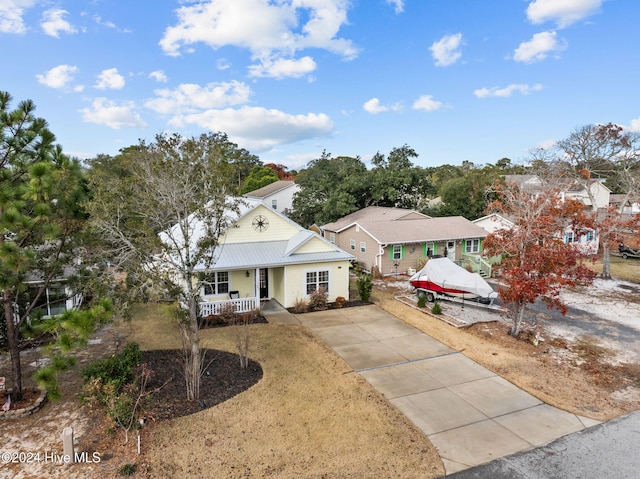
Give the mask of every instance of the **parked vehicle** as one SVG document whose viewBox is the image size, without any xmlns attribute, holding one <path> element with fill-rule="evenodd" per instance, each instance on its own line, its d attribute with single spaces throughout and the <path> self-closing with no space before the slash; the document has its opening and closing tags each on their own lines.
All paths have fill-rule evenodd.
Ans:
<svg viewBox="0 0 640 479">
<path fill-rule="evenodd" d="M 472 273 L 457 265 L 448 258 L 431 258 L 426 264 L 422 270 L 414 274 L 409 280 L 419 296 L 426 295 L 428 301 L 432 302 L 438 299 L 448 299 L 471 300 L 490 305 L 499 296 L 488 283 L 478 273 Z"/>
<path fill-rule="evenodd" d="M 626 259 L 629 257 L 640 258 L 640 248 L 632 248 L 627 246 L 623 243 L 620 243 L 618 247 L 619 252 L 624 259 Z"/>
</svg>

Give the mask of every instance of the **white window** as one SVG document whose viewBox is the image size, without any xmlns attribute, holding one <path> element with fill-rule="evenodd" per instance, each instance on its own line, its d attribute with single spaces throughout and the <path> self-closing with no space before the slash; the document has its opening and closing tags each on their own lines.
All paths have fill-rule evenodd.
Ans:
<svg viewBox="0 0 640 479">
<path fill-rule="evenodd" d="M 356 241 L 352 239 L 351 241 L 350 239 L 350 248 L 351 250 L 355 250 L 356 245 Z"/>
<path fill-rule="evenodd" d="M 366 242 L 360 242 L 360 252 L 362 253 L 366 253 Z"/>
<path fill-rule="evenodd" d="M 277 199 L 272 199 L 272 207 L 273 209 L 277 209 Z"/>
<path fill-rule="evenodd" d="M 335 233 L 330 233 L 329 236 L 329 241 L 334 244 L 335 244 Z"/>
<path fill-rule="evenodd" d="M 393 248 L 393 258 L 394 260 L 398 260 L 402 259 L 402 245 L 394 245 Z"/>
<path fill-rule="evenodd" d="M 579 240 L 579 239 L 575 234 L 573 231 L 568 231 L 566 234 L 566 242 L 569 243 L 578 242 Z"/>
<path fill-rule="evenodd" d="M 229 272 L 216 272 L 205 275 L 202 281 L 203 289 L 203 295 L 225 294 L 229 292 Z"/>
<path fill-rule="evenodd" d="M 466 240 L 466 252 L 469 253 L 479 253 L 480 249 L 480 240 L 478 239 L 475 239 L 471 240 Z"/>
<path fill-rule="evenodd" d="M 321 288 L 328 292 L 329 290 L 329 270 L 322 270 L 320 271 L 314 271 L 306 273 L 306 294 L 308 295 Z"/>
<path fill-rule="evenodd" d="M 65 287 L 61 285 L 53 285 L 46 288 L 44 292 L 40 296 L 36 302 L 35 308 L 41 310 L 44 316 L 55 316 L 64 312 L 67 310 L 66 303 L 68 296 Z M 39 292 L 39 288 L 35 287 L 31 289 L 33 297 Z"/>
</svg>

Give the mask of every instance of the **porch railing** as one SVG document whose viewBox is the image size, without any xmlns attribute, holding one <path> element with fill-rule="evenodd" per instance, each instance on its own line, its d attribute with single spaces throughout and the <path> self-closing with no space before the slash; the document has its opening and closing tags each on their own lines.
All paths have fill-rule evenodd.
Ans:
<svg viewBox="0 0 640 479">
<path fill-rule="evenodd" d="M 258 297 L 247 297 L 245 298 L 241 298 L 208 302 L 200 302 L 200 317 L 204 318 L 211 315 L 217 315 L 221 313 L 223 309 L 229 305 L 233 306 L 235 308 L 235 312 L 243 313 L 259 309 L 260 307 L 260 302 Z"/>
<path fill-rule="evenodd" d="M 474 273 L 478 273 L 486 277 L 491 277 L 492 271 L 492 267 L 491 263 L 484 258 L 479 255 L 475 254 L 463 253 L 462 256 L 465 263 L 469 265 Z"/>
</svg>

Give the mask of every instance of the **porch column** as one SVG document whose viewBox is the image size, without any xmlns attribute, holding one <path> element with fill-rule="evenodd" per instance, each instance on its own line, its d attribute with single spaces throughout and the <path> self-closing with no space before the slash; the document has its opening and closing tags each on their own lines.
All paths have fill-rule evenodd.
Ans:
<svg viewBox="0 0 640 479">
<path fill-rule="evenodd" d="M 254 271 L 254 297 L 257 297 L 259 302 L 260 298 L 259 282 L 260 280 L 260 272 L 259 268 L 255 268 Z"/>
</svg>

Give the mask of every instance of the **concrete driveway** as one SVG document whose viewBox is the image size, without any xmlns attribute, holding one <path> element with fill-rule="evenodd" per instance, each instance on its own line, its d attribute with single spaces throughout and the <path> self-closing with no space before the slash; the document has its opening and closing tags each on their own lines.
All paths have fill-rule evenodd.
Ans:
<svg viewBox="0 0 640 479">
<path fill-rule="evenodd" d="M 372 305 L 296 315 L 296 319 L 311 330 L 426 434 L 437 449 L 444 463 L 447 474 L 464 470 L 518 452 L 542 446 L 560 437 L 599 423 L 549 406 L 461 354 L 377 307 Z"/>
</svg>

